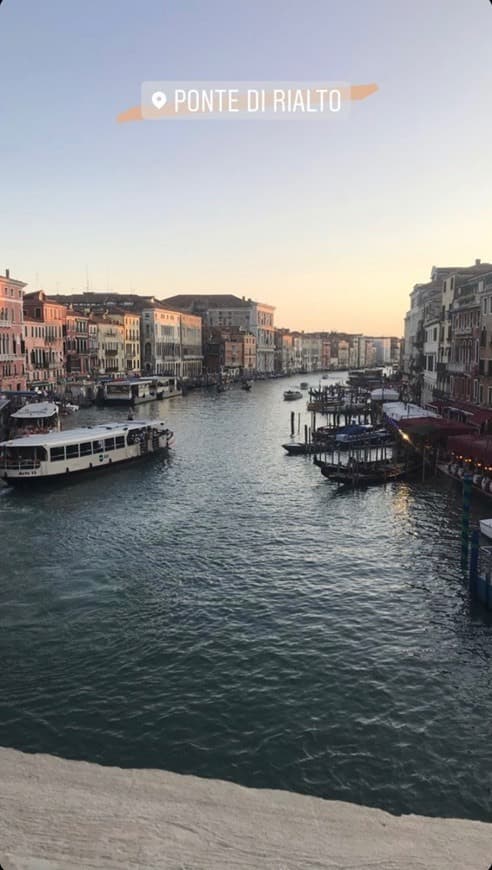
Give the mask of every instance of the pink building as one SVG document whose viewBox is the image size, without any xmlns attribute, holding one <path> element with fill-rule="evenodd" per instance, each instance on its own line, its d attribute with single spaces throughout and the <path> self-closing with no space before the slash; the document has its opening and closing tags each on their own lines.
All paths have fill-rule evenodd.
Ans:
<svg viewBox="0 0 492 870">
<path fill-rule="evenodd" d="M 29 380 L 31 386 L 44 384 L 49 387 L 54 387 L 65 375 L 64 344 L 64 336 L 66 324 L 66 307 L 47 297 L 43 291 L 32 292 L 24 295 L 24 312 L 26 320 L 26 352 L 29 368 Z"/>
<path fill-rule="evenodd" d="M 10 278 L 9 270 L 6 270 L 5 276 L 0 275 L 0 390 L 15 390 L 20 391 L 26 389 L 26 381 L 24 363 L 23 321 L 23 294 L 25 283 Z"/>
</svg>

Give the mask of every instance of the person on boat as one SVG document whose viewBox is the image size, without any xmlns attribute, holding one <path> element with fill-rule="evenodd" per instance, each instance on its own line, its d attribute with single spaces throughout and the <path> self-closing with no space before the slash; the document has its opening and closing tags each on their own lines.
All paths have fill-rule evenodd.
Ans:
<svg viewBox="0 0 492 870">
<path fill-rule="evenodd" d="M 132 408 L 130 406 L 129 412 L 128 410 L 128 415 L 127 419 L 130 421 L 133 421 L 134 417 L 134 413 Z"/>
</svg>

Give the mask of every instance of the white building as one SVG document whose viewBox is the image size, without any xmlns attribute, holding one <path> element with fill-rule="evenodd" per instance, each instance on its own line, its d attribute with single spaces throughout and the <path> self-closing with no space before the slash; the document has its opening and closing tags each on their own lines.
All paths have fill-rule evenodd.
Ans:
<svg viewBox="0 0 492 870">
<path fill-rule="evenodd" d="M 179 379 L 186 379 L 201 375 L 203 362 L 202 347 L 202 321 L 199 316 L 181 312 L 175 309 L 168 308 L 152 299 L 142 307 L 141 320 L 142 374 L 165 375 Z"/>
<path fill-rule="evenodd" d="M 437 312 L 433 316 L 429 316 L 424 325 L 424 341 L 423 350 L 424 360 L 423 379 L 421 397 L 421 403 L 426 404 L 432 402 L 437 384 L 437 366 L 439 350 L 440 318 Z"/>
<path fill-rule="evenodd" d="M 123 325 L 106 316 L 91 315 L 92 326 L 96 325 L 97 359 L 97 367 L 100 374 L 123 375 L 126 370 L 125 347 L 125 329 Z"/>
<path fill-rule="evenodd" d="M 179 294 L 163 300 L 162 304 L 170 306 L 181 311 L 201 316 L 208 326 L 229 329 L 236 329 L 254 335 L 256 341 L 257 371 L 263 373 L 273 373 L 275 369 L 275 346 L 274 307 L 251 299 L 241 298 L 232 294 Z"/>
</svg>

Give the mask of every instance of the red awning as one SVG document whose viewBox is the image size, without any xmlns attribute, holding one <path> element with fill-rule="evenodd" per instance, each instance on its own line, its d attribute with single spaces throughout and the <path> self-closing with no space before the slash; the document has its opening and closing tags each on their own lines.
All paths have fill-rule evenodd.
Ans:
<svg viewBox="0 0 492 870">
<path fill-rule="evenodd" d="M 492 409 L 488 409 L 482 408 L 467 402 L 448 400 L 445 402 L 441 400 L 437 400 L 433 402 L 432 408 L 437 408 L 438 412 L 447 418 L 454 417 L 461 413 L 465 418 L 467 423 L 476 429 L 480 429 L 488 424 L 492 432 Z"/>
<path fill-rule="evenodd" d="M 411 434 L 418 435 L 430 438 L 438 438 L 469 434 L 473 431 L 470 426 L 455 420 L 451 420 L 443 418 L 421 417 L 423 418 L 410 418 L 399 421 L 399 428 Z"/>
<path fill-rule="evenodd" d="M 448 438 L 448 448 L 465 459 L 469 458 L 475 461 L 488 465 L 492 465 L 492 436 L 480 438 L 469 435 L 467 436 L 457 436 Z"/>
</svg>

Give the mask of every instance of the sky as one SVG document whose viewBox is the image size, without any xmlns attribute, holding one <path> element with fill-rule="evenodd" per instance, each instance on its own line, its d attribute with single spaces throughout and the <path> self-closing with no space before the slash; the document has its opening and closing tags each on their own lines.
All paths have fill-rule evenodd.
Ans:
<svg viewBox="0 0 492 870">
<path fill-rule="evenodd" d="M 469 265 L 477 258 L 491 261 L 492 188 L 490 167 L 492 71 L 492 4 L 485 0 L 210 0 L 4 0 L 0 8 L 0 206 L 0 269 L 29 284 L 28 290 L 68 293 L 83 289 L 131 291 L 163 298 L 178 292 L 232 292 L 276 305 L 275 324 L 293 329 L 330 330 L 401 335 L 411 287 L 428 279 L 433 265 Z M 352 106 L 348 119 L 325 122 L 208 121 L 117 124 L 117 114 L 139 103 L 141 83 L 147 80 L 376 82 L 380 91 Z"/>
</svg>

